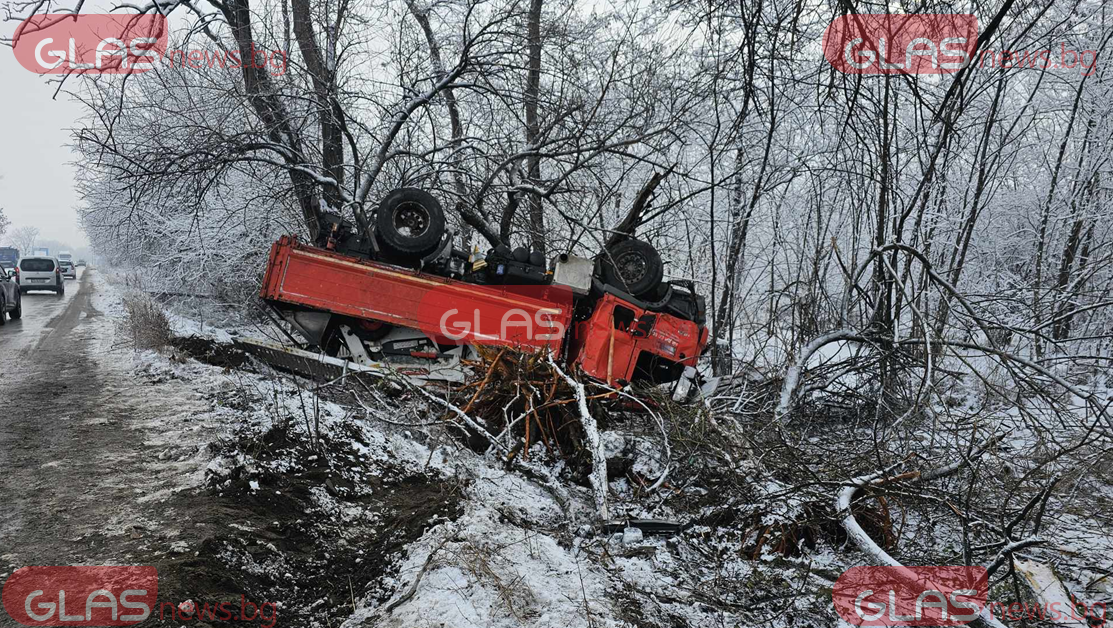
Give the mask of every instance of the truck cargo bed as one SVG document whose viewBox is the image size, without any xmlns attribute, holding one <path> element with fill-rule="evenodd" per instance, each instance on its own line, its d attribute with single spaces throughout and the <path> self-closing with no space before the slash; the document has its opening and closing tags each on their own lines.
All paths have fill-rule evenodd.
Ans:
<svg viewBox="0 0 1113 628">
<path fill-rule="evenodd" d="M 563 286 L 505 286 L 472 284 L 411 269 L 341 254 L 299 243 L 295 237 L 285 235 L 273 245 L 260 296 L 278 307 L 305 308 L 360 320 L 378 321 L 422 331 L 439 343 L 508 346 L 523 350 L 549 349 L 559 355 L 572 315 L 572 294 Z"/>
</svg>

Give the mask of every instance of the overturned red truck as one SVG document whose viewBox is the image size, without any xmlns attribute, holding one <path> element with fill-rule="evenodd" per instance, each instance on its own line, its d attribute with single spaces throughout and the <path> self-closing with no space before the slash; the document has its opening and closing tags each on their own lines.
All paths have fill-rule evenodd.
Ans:
<svg viewBox="0 0 1113 628">
<path fill-rule="evenodd" d="M 312 246 L 286 235 L 272 246 L 260 294 L 316 351 L 314 359 L 363 370 L 390 369 L 420 380 L 463 381 L 463 362 L 477 345 L 503 346 L 522 351 L 548 351 L 556 361 L 613 386 L 636 382 L 677 383 L 674 396 L 688 396 L 698 359 L 708 345 L 704 302 L 689 281 L 663 281 L 662 259 L 649 244 L 629 237 L 616 242 L 593 260 L 562 253 L 547 263 L 538 253 L 499 245 L 480 258 L 454 248 L 440 204 L 427 191 L 403 187 L 388 194 L 378 207 L 373 224 L 364 230 L 334 215 L 324 214 L 321 234 Z M 303 350 L 284 348 L 284 353 L 310 355 Z"/>
</svg>

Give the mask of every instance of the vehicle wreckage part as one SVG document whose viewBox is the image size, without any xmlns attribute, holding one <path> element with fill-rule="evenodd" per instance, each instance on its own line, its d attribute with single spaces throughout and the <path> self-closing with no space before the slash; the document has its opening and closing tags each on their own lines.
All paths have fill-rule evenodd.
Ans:
<svg viewBox="0 0 1113 628">
<path fill-rule="evenodd" d="M 701 387 L 701 395 L 705 398 L 713 396 L 716 392 L 722 381 L 722 377 L 716 376 L 707 379 Z"/>
<path fill-rule="evenodd" d="M 368 375 L 378 378 L 392 378 L 405 379 L 417 385 L 444 383 L 464 383 L 466 372 L 462 360 L 462 348 L 446 353 L 445 358 L 435 362 L 413 363 L 399 363 L 383 361 L 373 361 L 368 364 L 359 364 L 346 359 L 269 342 L 252 339 L 236 339 L 234 346 L 256 357 L 268 365 L 320 381 L 329 381 L 348 374 Z"/>
<path fill-rule="evenodd" d="M 287 310 L 279 313 L 289 322 L 312 344 L 323 346 L 329 323 L 333 316 L 328 312 L 305 310 Z"/>
<path fill-rule="evenodd" d="M 362 340 L 354 334 L 349 326 L 345 325 L 341 325 L 339 329 L 341 336 L 351 355 L 352 360 L 361 365 L 367 366 L 373 363 L 372 359 L 367 352 Z"/>
<path fill-rule="evenodd" d="M 416 188 L 398 188 L 387 194 L 380 203 L 376 215 L 376 230 L 378 237 L 385 246 L 394 253 L 412 256 L 423 256 L 433 251 L 442 241 L 446 226 L 445 216 L 439 203 L 429 192 Z"/>
<path fill-rule="evenodd" d="M 701 349 L 707 341 L 708 329 L 688 321 L 643 309 L 612 294 L 603 294 L 588 319 L 577 323 L 569 343 L 569 352 L 585 374 L 613 385 L 620 379 L 628 381 L 632 378 L 645 379 L 659 384 L 676 381 L 683 373 L 684 366 L 696 366 Z"/>
<path fill-rule="evenodd" d="M 388 369 L 381 365 L 359 365 L 346 360 L 329 356 L 321 352 L 314 352 L 260 340 L 240 338 L 233 341 L 234 346 L 254 356 L 264 362 L 276 368 L 321 381 L 327 381 L 341 376 L 347 373 L 359 373 L 382 377 L 389 373 Z"/>
<path fill-rule="evenodd" d="M 651 294 L 659 285 L 663 278 L 664 269 L 662 260 L 658 252 L 647 242 L 630 238 L 620 241 L 606 250 L 603 254 L 601 262 L 601 273 L 604 282 L 639 297 Z"/>
<path fill-rule="evenodd" d="M 355 360 L 365 359 L 341 336 L 355 335 L 371 361 L 397 357 L 440 367 L 459 358 L 460 350 L 453 356 L 444 347 L 502 346 L 527 353 L 545 351 L 596 380 L 622 385 L 640 380 L 660 384 L 675 382 L 687 366 L 695 366 L 707 340 L 708 328 L 692 320 L 642 306 L 642 302 L 608 285 L 580 300 L 574 323 L 572 292 L 566 285 L 512 285 L 473 283 L 300 244 L 296 237 L 284 236 L 274 245 L 259 296 L 282 312 L 294 312 L 291 316 L 313 334 L 316 344 L 334 357 L 349 352 Z M 394 327 L 380 340 L 361 326 L 378 322 Z M 666 284 L 664 303 L 670 306 L 677 293 L 693 297 Z M 426 367 L 407 364 L 405 368 L 428 374 Z M 297 312 L 322 312 L 320 317 L 300 317 Z M 451 372 L 444 379 L 462 379 L 461 373 Z"/>
<path fill-rule="evenodd" d="M 338 330 L 339 338 L 350 354 L 348 359 L 360 365 L 384 365 L 404 375 L 420 375 L 422 379 L 457 383 L 463 382 L 467 374 L 466 369 L 461 360 L 465 352 L 465 347 L 455 347 L 444 351 L 425 335 L 419 331 L 407 328 L 387 326 L 387 333 L 357 331 L 348 325 L 339 325 Z"/>
<path fill-rule="evenodd" d="M 524 247 L 520 247 L 513 252 L 504 245 L 500 245 L 488 252 L 484 266 L 487 270 L 488 279 L 491 283 L 500 284 L 542 285 L 550 283 L 550 277 L 545 267 L 542 259 L 542 264 L 533 264 L 529 261 L 531 255 Z"/>
<path fill-rule="evenodd" d="M 689 366 L 684 368 L 682 375 L 677 381 L 673 389 L 672 398 L 674 402 L 683 402 L 689 399 L 696 387 L 695 385 L 698 374 L 695 368 Z"/>
<path fill-rule="evenodd" d="M 664 295 L 655 301 L 647 300 L 652 294 L 640 298 L 624 291 L 614 285 L 606 284 L 594 278 L 592 287 L 600 293 L 610 294 L 644 309 L 671 314 L 700 325 L 705 322 L 706 314 L 706 305 L 705 300 L 682 282 L 668 282 L 662 285 L 658 291 Z M 686 288 L 686 290 L 677 290 L 676 285 Z"/>
<path fill-rule="evenodd" d="M 566 253 L 556 257 L 553 262 L 553 269 L 552 284 L 557 285 L 562 285 L 571 289 L 574 294 L 584 296 L 589 294 L 593 285 L 594 264 L 591 260 Z"/>
<path fill-rule="evenodd" d="M 682 532 L 689 526 L 675 521 L 643 519 L 628 519 L 626 520 L 616 520 L 608 521 L 602 524 L 602 531 L 607 534 L 621 534 L 628 528 L 640 529 L 645 536 L 672 536 Z"/>
</svg>

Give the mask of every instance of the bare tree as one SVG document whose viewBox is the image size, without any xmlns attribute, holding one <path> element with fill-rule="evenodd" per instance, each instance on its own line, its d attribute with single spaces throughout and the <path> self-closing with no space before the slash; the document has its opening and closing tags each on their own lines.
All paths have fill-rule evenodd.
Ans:
<svg viewBox="0 0 1113 628">
<path fill-rule="evenodd" d="M 24 226 L 14 229 L 8 239 L 11 243 L 23 253 L 30 254 L 36 243 L 40 232 L 39 228 L 28 226 Z"/>
</svg>

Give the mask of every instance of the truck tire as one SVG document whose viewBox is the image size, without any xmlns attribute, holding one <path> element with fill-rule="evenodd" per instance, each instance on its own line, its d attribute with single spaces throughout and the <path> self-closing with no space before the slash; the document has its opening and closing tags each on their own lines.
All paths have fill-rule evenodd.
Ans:
<svg viewBox="0 0 1113 628">
<path fill-rule="evenodd" d="M 6 323 L 6 318 L 5 313 L 6 303 L 3 297 L 0 295 L 0 326 L 4 326 Z"/>
<path fill-rule="evenodd" d="M 443 211 L 438 201 L 429 193 L 417 188 L 399 188 L 390 192 L 380 203 L 376 217 L 376 229 L 380 240 L 391 252 L 408 257 L 423 256 L 433 251 L 441 241 L 445 231 L 446 223 Z"/>
<path fill-rule="evenodd" d="M 604 252 L 601 265 L 602 281 L 639 298 L 656 290 L 663 278 L 663 263 L 659 254 L 649 243 L 634 239 L 625 239 L 612 246 Z"/>
<path fill-rule="evenodd" d="M 10 312 L 10 316 L 12 320 L 17 320 L 21 319 L 22 315 L 22 304 L 21 293 L 17 297 L 17 303 L 15 308 Z"/>
</svg>

